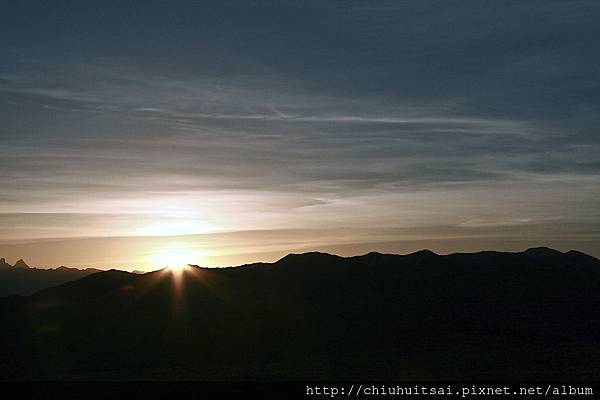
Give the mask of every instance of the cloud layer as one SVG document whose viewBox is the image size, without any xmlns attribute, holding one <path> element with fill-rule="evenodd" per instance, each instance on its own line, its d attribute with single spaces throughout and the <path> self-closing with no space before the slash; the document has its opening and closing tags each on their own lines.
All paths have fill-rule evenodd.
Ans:
<svg viewBox="0 0 600 400">
<path fill-rule="evenodd" d="M 92 13 L 89 8 L 37 5 L 27 24 L 22 21 L 23 10 L 14 4 L 6 15 L 8 60 L 0 69 L 0 188 L 0 222 L 4 242 L 33 239 L 198 234 L 212 234 L 216 232 L 310 230 L 311 236 L 331 245 L 348 243 L 325 234 L 337 228 L 356 232 L 350 243 L 389 242 L 421 237 L 424 228 L 431 242 L 459 236 L 474 240 L 497 232 L 499 246 L 507 240 L 500 227 L 532 240 L 566 241 L 573 235 L 599 241 L 600 143 L 598 134 L 598 53 L 595 38 L 600 32 L 593 16 L 600 15 L 596 2 L 545 2 L 535 5 L 474 2 L 419 2 L 331 5 L 307 2 L 301 7 L 231 3 L 206 9 L 194 3 L 170 7 L 152 2 L 138 13 L 138 23 L 128 26 L 125 6 L 105 7 Z M 319 243 L 296 235 L 295 248 L 310 248 Z M 43 46 L 33 38 L 52 31 L 53 35 Z M 252 235 L 244 236 L 251 247 Z"/>
</svg>

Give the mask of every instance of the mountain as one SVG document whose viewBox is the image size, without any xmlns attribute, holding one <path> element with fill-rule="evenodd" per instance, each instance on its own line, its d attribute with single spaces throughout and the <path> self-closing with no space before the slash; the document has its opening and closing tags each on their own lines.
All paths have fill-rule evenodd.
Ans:
<svg viewBox="0 0 600 400">
<path fill-rule="evenodd" d="M 135 270 L 133 270 L 132 273 L 135 274 L 143 274 L 147 273 L 147 271 Z"/>
<path fill-rule="evenodd" d="M 80 279 L 90 274 L 100 272 L 100 270 L 91 268 L 82 270 L 74 268 L 61 267 L 54 269 L 42 269 L 32 268 L 25 263 L 22 259 L 16 262 L 14 266 L 9 265 L 3 257 L 0 261 L 0 297 L 15 295 L 30 295 L 42 289 L 58 285 L 66 282 Z"/>
<path fill-rule="evenodd" d="M 0 270 L 6 268 L 10 268 L 11 266 L 10 264 L 6 262 L 5 258 L 0 258 Z"/>
<path fill-rule="evenodd" d="M 20 269 L 28 269 L 30 268 L 25 262 L 23 259 L 19 259 L 14 265 L 13 268 Z"/>
<path fill-rule="evenodd" d="M 0 375 L 7 379 L 130 380 L 390 380 L 597 380 L 600 376 L 600 260 L 578 252 L 562 252 L 540 248 L 518 253 L 486 252 L 444 255 L 423 251 L 407 255 L 370 254 L 347 258 L 321 253 L 291 254 L 274 263 L 249 264 L 237 267 L 208 269 L 190 265 L 181 272 L 165 269 L 140 275 L 114 270 L 97 273 L 29 296 L 1 299 L 0 305 L 3 333 L 0 345 Z"/>
</svg>

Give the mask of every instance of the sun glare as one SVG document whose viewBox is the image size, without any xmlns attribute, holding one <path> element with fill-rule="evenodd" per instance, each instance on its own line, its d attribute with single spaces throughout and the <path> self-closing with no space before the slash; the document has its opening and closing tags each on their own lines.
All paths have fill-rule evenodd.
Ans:
<svg viewBox="0 0 600 400">
<path fill-rule="evenodd" d="M 167 246 L 169 247 L 155 249 L 149 257 L 150 261 L 155 267 L 162 268 L 167 268 L 175 272 L 179 272 L 186 268 L 190 264 L 199 264 L 200 255 L 196 252 L 181 246 Z"/>
</svg>

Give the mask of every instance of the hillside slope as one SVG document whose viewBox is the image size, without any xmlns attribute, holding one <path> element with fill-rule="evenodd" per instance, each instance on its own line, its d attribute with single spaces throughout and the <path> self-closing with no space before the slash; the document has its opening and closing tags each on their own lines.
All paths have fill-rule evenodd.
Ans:
<svg viewBox="0 0 600 400">
<path fill-rule="evenodd" d="M 374 253 L 348 258 L 319 253 L 289 255 L 272 264 L 264 263 L 221 269 L 208 269 L 192 266 L 179 273 L 167 269 L 142 275 L 113 271 L 103 272 L 22 298 L 4 299 L 1 303 L 4 328 L 1 368 L 7 379 L 181 379 L 206 380 L 253 379 L 381 379 L 596 379 L 600 377 L 600 307 L 600 260 L 577 252 L 562 253 L 541 247 L 520 253 L 486 252 L 440 256 L 426 250 L 403 256 Z"/>
</svg>

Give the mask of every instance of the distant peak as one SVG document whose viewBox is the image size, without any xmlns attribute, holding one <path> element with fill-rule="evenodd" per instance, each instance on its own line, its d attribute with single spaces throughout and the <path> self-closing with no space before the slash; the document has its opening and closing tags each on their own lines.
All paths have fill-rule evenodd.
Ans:
<svg viewBox="0 0 600 400">
<path fill-rule="evenodd" d="M 7 263 L 5 259 L 6 258 L 0 258 L 0 268 L 3 268 L 10 267 L 10 264 Z"/>
<path fill-rule="evenodd" d="M 591 256 L 582 252 L 575 250 L 570 250 L 564 254 L 575 255 L 584 256 L 591 257 Z"/>
<path fill-rule="evenodd" d="M 24 269 L 30 268 L 29 265 L 27 265 L 23 259 L 19 259 L 14 265 L 13 268 L 26 268 Z"/>
<path fill-rule="evenodd" d="M 379 252 L 373 251 L 371 252 L 370 252 L 361 256 L 356 256 L 359 257 L 374 258 L 378 258 L 383 256 L 385 255 Z"/>
<path fill-rule="evenodd" d="M 437 256 L 438 254 L 428 249 L 424 249 L 413 253 L 407 254 L 410 256 Z"/>
<path fill-rule="evenodd" d="M 276 263 L 285 263 L 297 260 L 310 260 L 330 258 L 340 258 L 339 256 L 328 254 L 329 253 L 318 252 L 309 252 L 297 254 L 298 253 L 291 253 L 278 260 Z"/>
<path fill-rule="evenodd" d="M 563 254 L 563 253 L 557 250 L 547 247 L 545 247 L 541 246 L 543 247 L 538 247 L 530 248 L 525 251 L 526 254 L 539 254 L 556 255 Z"/>
<path fill-rule="evenodd" d="M 570 250 L 564 254 L 572 257 L 576 257 L 580 259 L 584 259 L 593 260 L 597 261 L 598 259 L 592 256 L 582 252 L 575 250 Z"/>
</svg>

